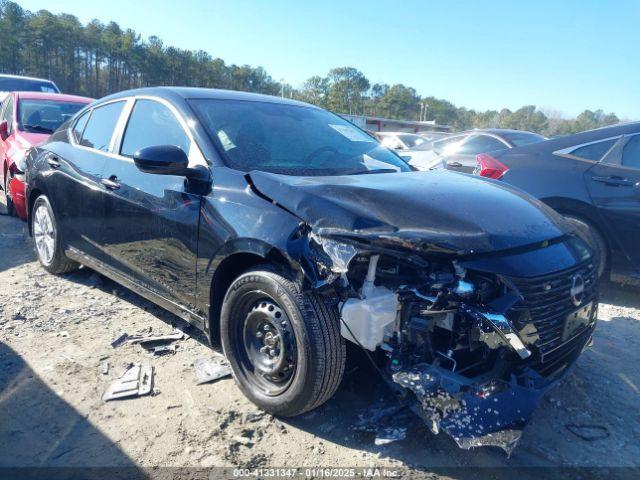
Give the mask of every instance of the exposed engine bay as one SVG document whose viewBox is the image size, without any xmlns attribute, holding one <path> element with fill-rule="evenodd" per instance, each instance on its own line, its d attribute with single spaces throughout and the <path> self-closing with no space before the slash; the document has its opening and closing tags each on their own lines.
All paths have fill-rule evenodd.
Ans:
<svg viewBox="0 0 640 480">
<path fill-rule="evenodd" d="M 313 177 L 296 178 L 253 171 L 247 180 L 257 193 L 301 222 L 287 241 L 287 255 L 301 267 L 310 288 L 334 298 L 341 316 L 341 335 L 364 349 L 396 393 L 424 419 L 434 432 L 445 431 L 463 448 L 487 445 L 498 446 L 510 454 L 542 395 L 565 374 L 591 340 L 597 317 L 597 273 L 592 250 L 553 211 L 507 187 L 475 182 L 474 177 L 427 172 L 393 176 Z M 510 216 L 486 215 L 487 194 L 494 203 L 509 202 Z"/>
<path fill-rule="evenodd" d="M 593 275 L 587 279 L 575 273 L 582 283 L 563 292 L 558 302 L 573 312 L 565 319 L 566 308 L 561 309 L 557 326 L 552 322 L 536 322 L 531 316 L 534 312 L 516 284 L 505 276 L 467 269 L 459 261 L 445 256 L 431 260 L 415 254 L 359 253 L 356 247 L 324 241 L 319 243 L 334 260 L 335 284 L 340 295 L 341 333 L 345 338 L 370 352 L 384 371 L 387 380 L 402 399 L 411 403 L 413 409 L 423 418 L 434 433 L 443 430 L 453 437 L 460 447 L 497 446 L 510 453 L 519 440 L 524 426 L 536 407 L 541 396 L 568 368 L 590 339 L 595 323 L 597 304 L 594 300 Z M 551 331 L 560 335 L 556 349 L 563 350 L 563 358 L 554 365 L 539 363 L 543 355 L 540 346 L 548 340 Z M 556 299 L 551 290 L 555 285 L 552 280 L 543 286 L 535 302 Z M 572 294 L 580 294 L 579 301 L 571 300 Z M 587 276 L 594 266 L 585 265 Z"/>
</svg>

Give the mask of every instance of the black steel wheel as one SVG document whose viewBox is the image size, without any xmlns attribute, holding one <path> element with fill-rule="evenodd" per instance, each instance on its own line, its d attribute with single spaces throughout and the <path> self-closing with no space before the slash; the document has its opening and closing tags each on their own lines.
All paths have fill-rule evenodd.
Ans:
<svg viewBox="0 0 640 480">
<path fill-rule="evenodd" d="M 339 385 L 344 369 L 346 352 L 344 339 L 340 335 L 339 320 L 337 308 L 325 299 L 311 292 L 303 291 L 301 285 L 269 267 L 262 267 L 247 272 L 236 279 L 228 289 L 222 305 L 220 330 L 222 345 L 239 387 L 248 398 L 265 411 L 281 416 L 295 416 L 319 406 L 331 397 Z"/>
</svg>

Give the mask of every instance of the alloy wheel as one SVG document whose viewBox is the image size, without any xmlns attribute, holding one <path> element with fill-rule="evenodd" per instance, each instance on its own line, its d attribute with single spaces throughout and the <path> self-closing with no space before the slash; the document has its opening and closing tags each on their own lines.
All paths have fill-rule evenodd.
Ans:
<svg viewBox="0 0 640 480">
<path fill-rule="evenodd" d="M 54 258 L 55 248 L 56 233 L 53 221 L 49 209 L 44 205 L 39 205 L 34 213 L 33 230 L 33 234 L 35 239 L 36 249 L 40 260 L 46 265 L 50 264 Z"/>
</svg>

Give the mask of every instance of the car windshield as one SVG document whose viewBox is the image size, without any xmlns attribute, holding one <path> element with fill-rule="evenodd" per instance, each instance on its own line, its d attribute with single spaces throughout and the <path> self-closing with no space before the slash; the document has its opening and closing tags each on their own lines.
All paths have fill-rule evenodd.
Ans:
<svg viewBox="0 0 640 480">
<path fill-rule="evenodd" d="M 546 140 L 548 139 L 541 135 L 533 133 L 527 132 L 511 132 L 507 133 L 503 133 L 502 135 L 508 142 L 512 143 L 516 147 L 539 142 Z"/>
<path fill-rule="evenodd" d="M 400 158 L 364 132 L 336 115 L 318 108 L 279 103 L 232 100 L 204 99 L 191 99 L 191 103 L 200 121 L 224 155 L 229 166 L 242 171 L 258 170 L 289 175 L 313 176 L 328 175 L 342 175 L 410 171 L 410 167 Z"/>
<path fill-rule="evenodd" d="M 71 118 L 74 114 L 86 105 L 83 103 L 37 99 L 21 99 L 18 108 L 18 117 L 19 129 L 31 133 L 52 133 L 63 123 Z"/>
<path fill-rule="evenodd" d="M 44 80 L 22 78 L 4 77 L 0 77 L 0 91 L 10 92 L 11 91 L 31 91 L 49 93 L 60 93 L 52 82 Z"/>
</svg>

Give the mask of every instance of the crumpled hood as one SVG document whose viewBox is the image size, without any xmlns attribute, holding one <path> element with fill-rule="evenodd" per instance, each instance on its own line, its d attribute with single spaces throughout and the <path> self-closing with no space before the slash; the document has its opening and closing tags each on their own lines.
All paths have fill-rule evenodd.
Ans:
<svg viewBox="0 0 640 480">
<path fill-rule="evenodd" d="M 570 228 L 561 217 L 539 201 L 516 189 L 500 183 L 467 175 L 439 171 L 318 177 L 298 177 L 254 171 L 247 175 L 256 190 L 303 220 L 319 235 L 353 236 L 392 242 L 425 250 L 459 254 L 482 253 L 520 247 L 555 238 L 569 232 Z"/>
</svg>

